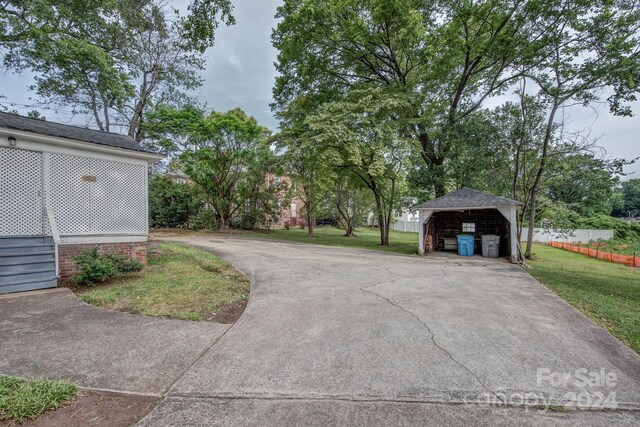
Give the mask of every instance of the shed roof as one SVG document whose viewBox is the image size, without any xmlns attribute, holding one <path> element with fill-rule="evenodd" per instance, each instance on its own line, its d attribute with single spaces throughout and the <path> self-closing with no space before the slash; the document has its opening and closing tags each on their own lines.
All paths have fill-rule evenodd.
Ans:
<svg viewBox="0 0 640 427">
<path fill-rule="evenodd" d="M 132 138 L 126 135 L 100 131 L 81 127 L 63 124 L 42 120 L 9 113 L 0 112 L 0 128 L 4 128 L 22 131 L 26 131 L 44 135 L 75 140 L 140 152 L 149 153 L 154 153 L 145 149 Z"/>
<path fill-rule="evenodd" d="M 506 198 L 493 195 L 468 188 L 463 188 L 446 195 L 424 203 L 413 206 L 413 209 L 444 209 L 467 208 L 490 208 L 498 206 L 519 206 L 524 204 L 521 202 Z"/>
</svg>

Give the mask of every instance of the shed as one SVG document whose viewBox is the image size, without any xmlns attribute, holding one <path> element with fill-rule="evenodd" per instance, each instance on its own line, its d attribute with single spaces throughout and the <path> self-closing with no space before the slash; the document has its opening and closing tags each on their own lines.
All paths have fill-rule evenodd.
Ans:
<svg viewBox="0 0 640 427">
<path fill-rule="evenodd" d="M 59 278 L 66 278 L 74 272 L 75 264 L 74 259 L 81 250 L 98 245 L 102 252 L 116 253 L 136 258 L 145 263 L 148 232 L 148 212 L 147 187 L 148 165 L 164 157 L 146 150 L 128 136 L 50 122 L 8 113 L 0 113 L 0 293 L 5 293 L 55 287 Z"/>
<path fill-rule="evenodd" d="M 500 254 L 506 256 L 511 262 L 516 263 L 518 259 L 517 224 L 517 209 L 524 205 L 521 202 L 493 195 L 468 188 L 463 188 L 446 195 L 424 203 L 416 205 L 412 208 L 419 211 L 419 254 L 424 255 L 435 251 L 450 250 L 454 249 L 453 242 L 457 234 L 473 234 L 477 253 L 479 252 L 481 235 L 494 234 L 501 237 Z"/>
</svg>

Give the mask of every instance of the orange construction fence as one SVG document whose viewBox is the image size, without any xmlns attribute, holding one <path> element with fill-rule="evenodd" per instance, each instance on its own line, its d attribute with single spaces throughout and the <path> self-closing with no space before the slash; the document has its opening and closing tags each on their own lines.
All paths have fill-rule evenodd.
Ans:
<svg viewBox="0 0 640 427">
<path fill-rule="evenodd" d="M 592 257 L 610 262 L 624 264 L 633 267 L 640 267 L 640 258 L 635 255 L 626 255 L 616 254 L 609 251 L 604 251 L 597 248 L 592 248 L 588 246 L 574 243 L 552 241 L 547 243 L 553 247 L 560 248 L 574 252 L 580 253 Z"/>
</svg>

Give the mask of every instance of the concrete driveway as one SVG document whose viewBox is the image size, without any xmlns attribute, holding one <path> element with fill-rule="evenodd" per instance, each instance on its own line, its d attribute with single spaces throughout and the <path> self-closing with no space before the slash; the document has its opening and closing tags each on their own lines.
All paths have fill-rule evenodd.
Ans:
<svg viewBox="0 0 640 427">
<path fill-rule="evenodd" d="M 118 392 L 162 396 L 167 390 L 230 326 L 221 324 L 160 319 L 105 310 L 87 305 L 65 287 L 55 290 L 24 294 L 11 294 L 0 297 L 0 374 L 53 379 L 67 379 L 83 387 Z"/>
<path fill-rule="evenodd" d="M 560 423 L 588 425 L 638 423 L 640 403 L 640 357 L 542 286 L 519 267 L 493 260 L 424 258 L 293 243 L 214 236 L 170 239 L 201 247 L 223 256 L 244 272 L 253 282 L 251 301 L 243 317 L 174 384 L 164 402 L 143 421 L 142 425 L 168 425 L 322 424 L 414 425 L 437 420 L 443 424 L 533 424 Z M 524 409 L 523 402 L 545 406 L 577 401 L 595 407 L 618 408 L 610 412 L 538 412 Z"/>
<path fill-rule="evenodd" d="M 187 425 L 471 425 L 639 425 L 640 417 L 640 357 L 562 301 L 518 267 L 496 260 L 403 256 L 366 251 L 252 239 L 213 236 L 176 239 L 209 250 L 236 264 L 253 282 L 251 300 L 242 318 L 230 328 L 226 325 L 158 319 L 103 310 L 86 305 L 67 290 L 24 296 L 0 297 L 0 374 L 68 378 L 85 387 L 166 397 L 142 422 L 142 426 Z M 606 411 L 541 411 L 523 404 L 549 406 L 577 400 L 584 405 L 610 408 Z M 582 378 L 595 375 L 596 384 L 586 384 Z"/>
</svg>

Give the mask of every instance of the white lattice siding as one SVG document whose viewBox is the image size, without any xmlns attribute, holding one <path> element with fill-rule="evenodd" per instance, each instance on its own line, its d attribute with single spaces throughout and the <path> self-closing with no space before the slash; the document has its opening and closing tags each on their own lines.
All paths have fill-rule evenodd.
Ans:
<svg viewBox="0 0 640 427">
<path fill-rule="evenodd" d="M 92 233 L 146 233 L 147 200 L 146 189 L 146 178 L 147 170 L 146 166 L 99 160 L 92 160 L 92 175 L 96 177 L 96 181 L 91 183 L 91 205 Z"/>
<path fill-rule="evenodd" d="M 146 176 L 147 170 L 145 165 L 133 164 L 75 156 L 56 154 L 49 154 L 49 187 L 47 192 L 61 235 L 146 233 L 147 220 L 146 193 Z"/>
<path fill-rule="evenodd" d="M 42 153 L 12 148 L 0 147 L 0 235 L 34 235 L 42 233 L 43 221 L 43 213 L 41 193 L 42 187 Z"/>
<path fill-rule="evenodd" d="M 59 234 L 83 234 L 91 232 L 91 218 L 89 213 L 90 201 L 90 183 L 83 181 L 82 176 L 91 174 L 91 162 L 89 158 L 54 154 L 46 154 L 48 157 L 48 180 L 47 196 L 58 226 Z"/>
</svg>

